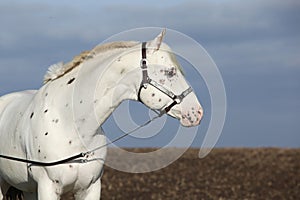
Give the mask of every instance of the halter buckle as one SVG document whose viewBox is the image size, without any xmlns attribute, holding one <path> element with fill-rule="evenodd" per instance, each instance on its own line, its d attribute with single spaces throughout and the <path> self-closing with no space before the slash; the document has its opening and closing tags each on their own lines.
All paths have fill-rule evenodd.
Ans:
<svg viewBox="0 0 300 200">
<path fill-rule="evenodd" d="M 178 96 L 173 100 L 178 104 L 180 104 L 182 102 L 183 98 L 182 98 L 179 96 Z"/>
<path fill-rule="evenodd" d="M 143 83 L 142 86 L 144 89 L 147 89 L 148 85 L 148 83 Z"/>
<path fill-rule="evenodd" d="M 146 58 L 142 58 L 140 64 L 140 65 L 143 70 L 146 69 L 147 69 L 148 60 Z"/>
</svg>

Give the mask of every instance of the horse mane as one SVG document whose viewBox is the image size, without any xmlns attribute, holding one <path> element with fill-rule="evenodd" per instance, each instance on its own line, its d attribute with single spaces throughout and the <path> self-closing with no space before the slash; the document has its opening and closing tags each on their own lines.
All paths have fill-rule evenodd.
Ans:
<svg viewBox="0 0 300 200">
<path fill-rule="evenodd" d="M 123 41 L 119 42 L 114 42 L 96 46 L 96 47 L 89 51 L 84 51 L 78 55 L 74 57 L 71 61 L 65 64 L 62 62 L 60 62 L 50 66 L 45 74 L 43 83 L 45 84 L 49 82 L 57 79 L 63 76 L 71 71 L 75 68 L 77 67 L 85 61 L 94 57 L 95 56 L 108 51 L 116 49 L 129 48 L 134 46 L 138 44 L 138 42 L 130 41 Z"/>
</svg>

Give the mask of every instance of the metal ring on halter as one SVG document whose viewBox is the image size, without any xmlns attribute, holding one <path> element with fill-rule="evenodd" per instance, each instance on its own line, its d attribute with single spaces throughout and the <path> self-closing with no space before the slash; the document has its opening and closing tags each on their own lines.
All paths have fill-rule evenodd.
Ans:
<svg viewBox="0 0 300 200">
<path fill-rule="evenodd" d="M 142 61 L 141 59 L 140 65 L 142 69 L 146 69 L 147 68 L 148 60 L 146 58 L 142 58 Z"/>
</svg>

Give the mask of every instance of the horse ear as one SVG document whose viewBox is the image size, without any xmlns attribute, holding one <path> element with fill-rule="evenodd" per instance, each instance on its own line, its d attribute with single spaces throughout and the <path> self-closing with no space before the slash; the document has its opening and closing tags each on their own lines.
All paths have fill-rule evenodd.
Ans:
<svg viewBox="0 0 300 200">
<path fill-rule="evenodd" d="M 148 41 L 148 46 L 147 46 L 149 49 L 151 53 L 153 53 L 158 50 L 159 50 L 162 43 L 164 37 L 166 33 L 166 29 L 163 29 L 161 33 L 153 40 L 149 42 Z"/>
</svg>

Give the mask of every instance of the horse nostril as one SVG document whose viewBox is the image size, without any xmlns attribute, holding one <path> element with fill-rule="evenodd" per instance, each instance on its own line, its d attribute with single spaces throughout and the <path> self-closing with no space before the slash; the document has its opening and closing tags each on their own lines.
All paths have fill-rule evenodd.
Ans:
<svg viewBox="0 0 300 200">
<path fill-rule="evenodd" d="M 203 109 L 200 107 L 197 112 L 199 115 L 197 118 L 197 121 L 200 122 L 203 116 Z"/>
<path fill-rule="evenodd" d="M 202 116 L 203 114 L 203 109 L 200 107 L 197 112 L 198 112 L 198 114 Z"/>
<path fill-rule="evenodd" d="M 200 110 L 198 111 L 197 111 L 200 116 L 202 116 L 202 112 Z"/>
</svg>

